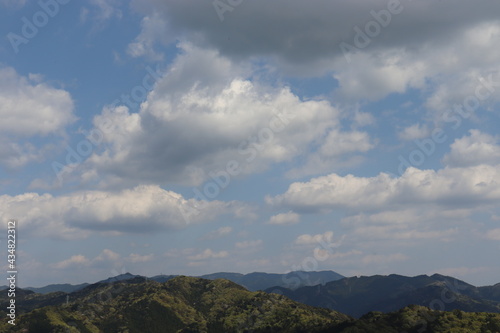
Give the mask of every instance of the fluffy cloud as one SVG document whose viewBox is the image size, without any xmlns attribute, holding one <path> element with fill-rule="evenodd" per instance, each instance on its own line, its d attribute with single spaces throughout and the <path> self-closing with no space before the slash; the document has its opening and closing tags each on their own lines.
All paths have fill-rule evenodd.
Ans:
<svg viewBox="0 0 500 333">
<path fill-rule="evenodd" d="M 66 259 L 51 265 L 53 268 L 58 269 L 64 269 L 74 267 L 89 266 L 90 262 L 85 256 L 81 255 L 75 255 L 68 259 Z"/>
<path fill-rule="evenodd" d="M 24 222 L 20 224 L 27 234 L 43 236 L 68 238 L 85 237 L 92 231 L 101 232 L 121 232 L 147 233 L 163 230 L 184 228 L 190 224 L 211 220 L 220 215 L 229 214 L 239 217 L 243 205 L 236 202 L 223 202 L 219 201 L 201 202 L 193 199 L 187 200 L 177 193 L 164 190 L 157 186 L 139 186 L 132 189 L 115 192 L 91 191 L 79 192 L 55 197 L 49 194 L 39 195 L 35 193 L 28 193 L 12 197 L 7 195 L 0 196 L 1 218 L 5 220 L 13 216 Z"/>
<path fill-rule="evenodd" d="M 237 162 L 236 175 L 263 171 L 272 164 L 291 160 L 295 157 L 308 152 L 311 144 L 321 143 L 321 156 L 337 158 L 343 154 L 366 151 L 372 146 L 366 133 L 341 131 L 339 121 L 340 111 L 325 100 L 301 100 L 287 88 L 270 86 L 245 78 L 247 70 L 212 51 L 195 47 L 189 44 L 182 44 L 185 53 L 176 59 L 163 79 L 159 81 L 142 106 L 139 113 L 130 113 L 124 106 L 107 108 L 94 121 L 96 128 L 105 128 L 104 122 L 114 124 L 102 130 L 105 135 L 106 150 L 89 158 L 84 167 L 110 179 L 114 177 L 126 183 L 176 183 L 198 185 L 228 169 L 228 162 Z"/>
<path fill-rule="evenodd" d="M 89 259 L 83 255 L 74 255 L 69 258 L 50 265 L 52 268 L 64 270 L 65 269 L 81 269 L 87 267 L 99 268 L 112 266 L 122 259 L 119 254 L 108 249 L 104 249 L 101 253 L 94 258 L 93 259 Z"/>
<path fill-rule="evenodd" d="M 312 179 L 308 182 L 291 184 L 284 194 L 273 197 L 266 197 L 267 203 L 279 207 L 289 207 L 295 211 L 328 212 L 337 209 L 360 211 L 382 210 L 397 207 L 401 208 L 424 204 L 448 206 L 459 208 L 491 204 L 500 199 L 500 188 L 497 183 L 500 176 L 500 170 L 498 166 L 481 165 L 468 168 L 447 168 L 437 171 L 408 168 L 400 178 L 392 178 L 386 174 L 382 173 L 374 177 L 357 177 L 352 175 L 342 176 L 332 174 Z"/>
<path fill-rule="evenodd" d="M 428 126 L 418 123 L 413 125 L 412 125 L 403 129 L 398 135 L 400 139 L 409 141 L 410 140 L 421 139 L 429 137 L 431 134 L 431 132 Z"/>
<path fill-rule="evenodd" d="M 150 16 L 144 17 L 141 23 L 141 32 L 132 43 L 129 44 L 127 48 L 127 53 L 133 57 L 138 57 L 145 56 L 156 61 L 163 60 L 163 55 L 155 51 L 154 48 L 155 43 L 159 41 L 163 41 L 168 44 L 172 39 L 165 36 L 169 36 L 167 24 L 158 13 L 154 13 Z"/>
<path fill-rule="evenodd" d="M 291 211 L 290 211 L 286 213 L 282 213 L 272 216 L 270 219 L 268 223 L 270 224 L 281 225 L 287 225 L 296 224 L 300 222 L 300 215 Z"/>
<path fill-rule="evenodd" d="M 201 45 L 215 48 L 224 55 L 237 60 L 263 57 L 290 74 L 318 76 L 332 73 L 339 82 L 338 96 L 349 99 L 380 99 L 392 93 L 403 93 L 409 88 L 431 88 L 437 92 L 429 97 L 429 107 L 440 109 L 452 106 L 458 95 L 463 99 L 463 92 L 470 94 L 471 77 L 477 77 L 498 69 L 500 26 L 494 14 L 499 11 L 500 4 L 488 0 L 479 10 L 467 0 L 438 2 L 432 1 L 411 2 L 403 0 L 388 23 L 384 26 L 363 45 L 356 42 L 360 30 L 366 30 L 368 21 L 376 24 L 375 14 L 383 10 L 387 11 L 388 1 L 379 0 L 362 3 L 318 1 L 313 6 L 300 0 L 254 1 L 239 4 L 224 13 L 222 22 L 212 2 L 196 1 L 197 13 L 192 12 L 193 1 L 189 4 L 178 1 L 149 0 L 135 5 L 148 16 L 160 14 L 168 25 L 170 32 Z M 342 43 L 350 44 L 355 51 L 346 53 L 341 47 Z M 259 25 L 252 24 L 258 20 Z"/>
<path fill-rule="evenodd" d="M 54 88 L 44 83 L 38 83 L 38 80 L 31 80 L 16 73 L 15 69 L 7 67 L 8 68 L 0 68 L 0 116 L 3 120 L 0 124 L 0 131 L 4 134 L 14 135 L 18 137 L 28 137 L 36 135 L 44 136 L 52 133 L 61 134 L 65 126 L 73 122 L 75 118 L 72 112 L 74 107 L 73 102 L 69 93 L 63 90 Z"/>
<path fill-rule="evenodd" d="M 50 145 L 43 146 L 24 141 L 36 136 L 46 137 L 52 134 L 63 136 L 65 127 L 76 119 L 73 113 L 74 105 L 71 97 L 67 91 L 54 88 L 44 83 L 40 83 L 42 78 L 38 75 L 31 75 L 27 78 L 19 75 L 12 67 L 0 68 L 0 116 L 1 120 L 0 125 L 0 163 L 9 168 L 17 168 L 30 162 L 42 160 L 49 149 Z"/>
<path fill-rule="evenodd" d="M 494 165 L 500 164 L 500 139 L 496 136 L 489 135 L 478 130 L 470 130 L 470 135 L 455 140 L 451 147 L 451 151 L 443 158 L 443 162 L 447 165 L 458 167 L 469 167 L 483 164 Z"/>
</svg>

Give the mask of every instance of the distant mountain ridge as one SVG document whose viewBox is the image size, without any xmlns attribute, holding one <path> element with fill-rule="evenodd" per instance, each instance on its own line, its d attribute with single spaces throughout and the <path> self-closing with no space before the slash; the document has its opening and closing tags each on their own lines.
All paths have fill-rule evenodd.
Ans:
<svg viewBox="0 0 500 333">
<path fill-rule="evenodd" d="M 229 280 L 245 287 L 251 291 L 264 290 L 276 286 L 285 287 L 289 289 L 295 289 L 302 286 L 310 286 L 322 284 L 344 278 L 345 277 L 333 271 L 295 271 L 284 274 L 256 272 L 247 274 L 221 272 L 199 276 L 196 277 L 212 280 L 223 278 Z M 28 287 L 23 289 L 32 291 L 43 294 L 60 291 L 68 293 L 80 290 L 89 285 L 89 283 L 77 284 L 79 285 L 63 284 L 54 284 L 38 288 Z M 122 274 L 99 281 L 96 283 L 111 283 L 124 280 L 132 279 L 137 277 L 146 278 L 146 277 L 127 273 Z M 162 283 L 179 275 L 156 275 L 158 276 L 148 277 L 147 279 Z M 6 285 L 0 288 L 5 289 Z"/>
<path fill-rule="evenodd" d="M 285 287 L 289 289 L 295 289 L 302 286 L 312 286 L 338 280 L 345 277 L 333 271 L 294 271 L 286 274 L 256 272 L 247 274 L 229 273 L 217 273 L 200 276 L 201 278 L 212 279 L 223 278 L 234 282 L 245 287 L 251 291 L 264 290 L 276 286 Z"/>
<path fill-rule="evenodd" d="M 476 287 L 457 279 L 437 274 L 430 276 L 424 275 L 409 277 L 393 274 L 386 276 L 378 275 L 346 278 L 329 282 L 323 285 L 301 287 L 295 290 L 276 286 L 265 291 L 270 292 L 280 293 L 296 301 L 306 304 L 335 310 L 355 317 L 359 317 L 371 311 L 391 312 L 412 304 L 424 306 L 434 306 L 439 310 L 451 311 L 456 309 L 471 312 L 500 312 L 500 284 L 487 287 Z"/>
</svg>

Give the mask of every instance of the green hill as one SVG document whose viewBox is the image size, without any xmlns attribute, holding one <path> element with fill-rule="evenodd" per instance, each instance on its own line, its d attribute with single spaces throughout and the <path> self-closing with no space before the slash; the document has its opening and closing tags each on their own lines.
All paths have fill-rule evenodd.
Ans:
<svg viewBox="0 0 500 333">
<path fill-rule="evenodd" d="M 246 331 L 261 332 L 323 332 L 351 319 L 347 316 L 330 310 L 310 307 L 290 300 L 284 296 L 262 292 L 251 292 L 233 282 L 221 279 L 211 280 L 181 276 L 162 283 L 152 281 L 146 282 L 139 278 L 111 284 L 107 283 L 94 284 L 76 292 L 69 294 L 70 301 L 66 304 L 65 297 L 54 293 L 53 305 L 42 307 L 20 316 L 14 328 L 3 322 L 2 332 L 22 332 L 27 329 L 29 333 L 38 332 L 127 332 L 131 333 L 180 332 L 242 332 Z M 45 299 L 52 294 L 42 295 Z"/>
<path fill-rule="evenodd" d="M 105 281 L 91 285 L 70 294 L 61 292 L 46 294 L 36 294 L 31 291 L 20 291 L 16 301 L 19 313 L 15 326 L 9 325 L 5 319 L 0 322 L 0 332 L 59 333 L 170 333 L 204 332 L 209 333 L 232 333 L 313 332 L 363 333 L 367 332 L 398 333 L 442 332 L 453 333 L 500 333 L 500 314 L 495 313 L 454 311 L 448 312 L 431 310 L 423 306 L 411 305 L 390 313 L 370 312 L 356 320 L 337 311 L 305 305 L 291 300 L 283 295 L 261 292 L 252 292 L 228 280 L 222 279 L 210 280 L 191 277 L 179 276 L 162 283 L 139 277 L 111 283 Z M 424 284 L 431 277 L 419 276 L 414 284 Z M 368 288 L 370 284 L 362 279 L 361 284 Z M 7 305 L 2 294 L 2 310 Z M 377 285 L 383 286 L 384 284 L 379 281 Z M 359 307 L 364 306 L 360 300 Z"/>
<path fill-rule="evenodd" d="M 323 307 L 341 312 L 354 317 L 359 317 L 368 312 L 372 311 L 391 312 L 412 304 L 434 307 L 441 310 L 451 311 L 456 309 L 471 312 L 500 312 L 500 306 L 498 300 L 498 290 L 499 285 L 495 286 L 478 288 L 457 279 L 436 274 L 430 276 L 424 275 L 409 277 L 394 274 L 387 276 L 378 275 L 347 278 L 330 282 L 324 285 L 299 288 L 295 290 L 278 287 L 266 289 L 268 292 L 279 293 L 299 302 L 313 306 Z M 432 303 L 437 300 L 436 304 Z"/>
</svg>

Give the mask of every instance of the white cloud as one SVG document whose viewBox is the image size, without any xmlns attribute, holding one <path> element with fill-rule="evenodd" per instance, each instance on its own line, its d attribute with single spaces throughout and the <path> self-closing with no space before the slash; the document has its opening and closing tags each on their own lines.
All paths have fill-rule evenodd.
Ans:
<svg viewBox="0 0 500 333">
<path fill-rule="evenodd" d="M 340 87 L 336 94 L 345 98 L 354 100 L 361 99 L 378 100 L 392 93 L 404 93 L 409 88 L 422 88 L 426 72 L 423 70 L 425 65 L 420 61 L 416 61 L 412 63 L 408 62 L 408 56 L 404 50 L 391 50 L 378 53 L 360 53 L 353 55 L 353 62 L 356 66 L 345 66 L 345 59 L 339 59 L 334 76 L 339 82 Z"/>
<path fill-rule="evenodd" d="M 300 215 L 291 211 L 290 211 L 286 213 L 282 213 L 272 216 L 270 219 L 268 223 L 270 224 L 281 225 L 287 225 L 296 224 L 300 222 Z"/>
<path fill-rule="evenodd" d="M 163 60 L 163 55 L 155 51 L 154 48 L 156 42 L 162 41 L 166 44 L 172 41 L 171 36 L 169 39 L 168 26 L 164 19 L 157 13 L 154 13 L 150 16 L 144 17 L 141 23 L 141 33 L 137 36 L 133 42 L 128 45 L 127 49 L 127 53 L 134 58 L 143 56 L 147 56 L 150 60 L 158 61 Z"/>
<path fill-rule="evenodd" d="M 427 125 L 423 125 L 419 123 L 410 126 L 403 129 L 398 135 L 400 139 L 408 141 L 418 139 L 422 139 L 430 136 L 431 132 Z"/>
<path fill-rule="evenodd" d="M 470 135 L 455 140 L 453 144 L 451 144 L 451 151 L 442 159 L 444 164 L 454 167 L 469 167 L 483 164 L 494 165 L 500 165 L 500 140 L 498 136 L 493 136 L 482 132 L 478 130 L 469 130 Z"/>
<path fill-rule="evenodd" d="M 296 211 L 327 212 L 337 209 L 364 211 L 389 209 L 393 207 L 401 208 L 425 204 L 448 206 L 457 208 L 470 207 L 476 207 L 493 204 L 500 199 L 500 188 L 497 183 L 500 176 L 500 166 L 481 165 L 468 168 L 446 168 L 438 171 L 430 170 L 420 170 L 410 166 L 400 178 L 392 178 L 386 174 L 382 173 L 374 177 L 358 177 L 351 175 L 341 176 L 334 174 L 311 179 L 308 183 L 292 183 L 284 194 L 273 197 L 266 197 L 266 203 L 279 207 L 288 207 Z"/>
<path fill-rule="evenodd" d="M 221 251 L 217 252 L 210 249 L 206 249 L 200 253 L 196 255 L 188 256 L 187 259 L 195 261 L 201 261 L 209 259 L 225 258 L 230 254 L 226 251 Z"/>
<path fill-rule="evenodd" d="M 370 140 L 369 135 L 365 132 L 354 131 L 352 132 L 343 132 L 331 131 L 326 138 L 324 143 L 320 149 L 321 154 L 328 157 L 334 156 L 338 156 L 354 152 L 366 152 L 374 147 Z"/>
<path fill-rule="evenodd" d="M 119 254 L 108 249 L 104 249 L 99 255 L 92 259 L 88 259 L 83 255 L 74 255 L 69 258 L 56 263 L 49 265 L 56 269 L 80 269 L 88 267 L 99 268 L 108 267 L 112 267 L 121 260 L 121 256 Z"/>
<path fill-rule="evenodd" d="M 203 202 L 192 199 L 187 200 L 177 193 L 164 190 L 157 186 L 140 186 L 130 189 L 117 192 L 87 191 L 58 196 L 53 196 L 49 194 L 39 195 L 35 193 L 28 193 L 16 196 L 0 195 L 0 217 L 6 220 L 14 216 L 23 222 L 22 227 L 26 233 L 31 235 L 68 238 L 85 237 L 91 232 L 120 232 L 147 233 L 165 230 L 183 228 L 192 223 L 198 223 L 211 220 L 218 216 L 225 214 L 238 215 L 243 205 L 236 202 L 223 202 L 219 201 Z"/>
<path fill-rule="evenodd" d="M 108 148 L 102 153 L 95 154 L 87 160 L 85 168 L 97 171 L 104 179 L 101 186 L 110 186 L 106 181 L 114 178 L 125 183 L 165 183 L 174 182 L 183 184 L 198 185 L 210 178 L 209 172 L 219 173 L 226 170 L 229 160 L 238 162 L 237 175 L 258 172 L 264 170 L 274 163 L 289 161 L 295 157 L 308 152 L 310 144 L 323 141 L 326 134 L 338 128 L 340 111 L 326 101 L 302 101 L 286 87 L 273 87 L 245 79 L 249 72 L 245 67 L 220 56 L 214 51 L 197 48 L 188 44 L 181 44 L 184 53 L 176 59 L 163 79 L 159 80 L 138 114 L 129 113 L 126 107 L 107 109 L 93 121 L 99 129 L 105 119 L 112 119 L 114 125 L 107 130 L 105 140 Z M 370 147 L 366 134 L 359 132 L 341 132 L 334 137 L 343 140 L 342 144 L 337 144 L 334 148 L 327 145 L 335 151 L 328 152 L 336 157 L 345 152 L 364 151 Z"/>
<path fill-rule="evenodd" d="M 1 120 L 0 125 L 0 163 L 9 168 L 18 168 L 30 162 L 43 160 L 48 151 L 55 148 L 49 144 L 39 145 L 24 141 L 36 136 L 45 137 L 52 135 L 63 136 L 65 132 L 65 127 L 76 120 L 73 113 L 74 105 L 70 94 L 66 91 L 54 88 L 41 82 L 42 78 L 40 75 L 30 74 L 28 78 L 21 76 L 11 67 L 0 68 L 0 116 Z"/>
<path fill-rule="evenodd" d="M 90 260 L 88 260 L 85 256 L 81 255 L 75 255 L 68 259 L 66 259 L 51 265 L 53 268 L 58 269 L 65 269 L 69 268 L 74 267 L 88 266 L 90 264 Z"/>
<path fill-rule="evenodd" d="M 18 137 L 28 137 L 38 135 L 45 136 L 49 134 L 62 134 L 65 127 L 76 119 L 73 113 L 74 106 L 70 94 L 66 91 L 54 88 L 44 83 L 33 83 L 28 79 L 17 74 L 13 68 L 0 68 L 0 116 L 3 120 L 0 123 L 0 130 L 2 134 L 14 135 Z"/>
</svg>

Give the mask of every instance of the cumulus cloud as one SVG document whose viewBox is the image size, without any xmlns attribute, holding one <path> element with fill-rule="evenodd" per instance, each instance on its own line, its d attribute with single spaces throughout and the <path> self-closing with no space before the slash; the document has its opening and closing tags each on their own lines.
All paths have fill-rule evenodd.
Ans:
<svg viewBox="0 0 500 333">
<path fill-rule="evenodd" d="M 264 58 L 289 74 L 317 76 L 331 74 L 339 81 L 338 98 L 378 100 L 392 93 L 404 93 L 410 88 L 433 88 L 428 105 L 439 113 L 452 106 L 458 95 L 463 99 L 463 91 L 470 93 L 471 79 L 498 69 L 497 62 L 500 50 L 497 46 L 500 38 L 500 26 L 494 14 L 499 10 L 500 4 L 488 0 L 479 10 L 467 0 L 436 2 L 431 1 L 411 2 L 401 2 L 396 14 L 391 15 L 390 23 L 380 29 L 380 33 L 368 39 L 367 45 L 356 44 L 357 31 L 364 30 L 368 22 L 378 24 L 373 13 L 388 9 L 387 1 L 379 0 L 363 3 L 316 1 L 314 5 L 297 0 L 253 1 L 238 5 L 232 10 L 225 12 L 223 23 L 211 2 L 195 1 L 198 11 L 193 14 L 192 5 L 178 1 L 151 0 L 135 4 L 147 16 L 154 14 L 162 16 L 169 26 L 169 30 L 184 39 L 219 50 L 223 55 L 236 60 Z M 353 51 L 347 52 L 340 47 L 348 43 Z M 259 25 L 252 24 L 258 19 Z"/>
<path fill-rule="evenodd" d="M 75 255 L 67 259 L 66 259 L 51 265 L 53 268 L 58 269 L 64 269 L 74 267 L 89 266 L 90 262 L 85 256 L 81 255 Z"/>
<path fill-rule="evenodd" d="M 469 167 L 483 164 L 492 165 L 500 165 L 500 140 L 498 136 L 493 136 L 478 130 L 470 130 L 469 135 L 455 140 L 451 145 L 451 150 L 443 159 L 443 164 L 455 167 Z"/>
<path fill-rule="evenodd" d="M 52 268 L 59 269 L 80 269 L 86 267 L 100 268 L 104 267 L 108 267 L 112 266 L 118 262 L 121 258 L 119 254 L 109 249 L 105 249 L 100 253 L 95 258 L 89 259 L 83 255 L 74 255 L 69 258 L 50 265 Z"/>
<path fill-rule="evenodd" d="M 300 215 L 291 211 L 290 211 L 286 213 L 282 213 L 272 216 L 269 220 L 268 224 L 283 225 L 287 225 L 296 224 L 300 222 Z"/>
<path fill-rule="evenodd" d="M 223 202 L 219 201 L 201 202 L 194 199 L 186 200 L 181 195 L 171 191 L 167 191 L 155 185 L 141 186 L 117 192 L 87 191 L 58 196 L 47 194 L 39 195 L 35 193 L 28 193 L 16 196 L 0 195 L 1 218 L 5 220 L 14 216 L 23 222 L 22 226 L 26 233 L 41 236 L 69 238 L 86 237 L 91 232 L 146 233 L 183 228 L 193 223 L 199 223 L 203 221 L 209 221 L 221 215 L 228 214 L 238 217 L 243 204 L 235 202 Z M 201 208 L 197 213 L 193 213 L 197 206 Z"/>
<path fill-rule="evenodd" d="M 358 177 L 351 175 L 341 176 L 334 174 L 312 179 L 308 182 L 291 184 L 285 193 L 274 197 L 266 197 L 266 203 L 279 207 L 291 207 L 294 211 L 327 212 L 338 209 L 361 211 L 375 210 L 424 204 L 432 204 L 457 207 L 456 208 L 476 206 L 478 204 L 492 204 L 500 198 L 500 190 L 498 183 L 500 168 L 487 165 L 481 165 L 468 168 L 446 168 L 438 171 L 430 170 L 422 170 L 411 167 L 399 178 L 392 178 L 386 174 L 382 173 L 374 177 Z"/>
<path fill-rule="evenodd" d="M 163 54 L 156 52 L 154 49 L 155 44 L 162 41 L 167 44 L 172 40 L 168 33 L 168 26 L 164 19 L 157 13 L 154 13 L 150 16 L 144 17 L 141 23 L 141 33 L 137 36 L 133 42 L 128 45 L 127 49 L 127 53 L 134 58 L 138 57 L 145 56 L 152 60 L 157 61 L 163 60 Z"/>
<path fill-rule="evenodd" d="M 28 78 L 21 76 L 11 67 L 0 68 L 0 116 L 1 120 L 0 125 L 0 163 L 10 168 L 16 168 L 33 161 L 40 161 L 51 147 L 49 144 L 45 145 L 35 144 L 26 140 L 35 137 L 46 137 L 50 135 L 63 136 L 65 127 L 75 121 L 73 100 L 67 91 L 52 87 L 42 82 L 42 78 L 38 75 L 30 74 Z"/>
<path fill-rule="evenodd" d="M 428 126 L 424 124 L 424 125 L 417 123 L 415 124 L 405 128 L 401 131 L 398 134 L 399 138 L 403 140 L 407 141 L 426 138 L 430 136 L 431 132 Z"/>
<path fill-rule="evenodd" d="M 0 124 L 0 131 L 4 134 L 14 135 L 18 137 L 28 137 L 36 135 L 45 136 L 49 134 L 61 134 L 65 127 L 76 119 L 73 113 L 74 104 L 69 93 L 63 90 L 54 88 L 44 83 L 35 83 L 29 79 L 19 75 L 13 68 L 8 67 L 6 68 L 0 68 L 0 116 L 3 120 Z"/>
<path fill-rule="evenodd" d="M 190 44 L 181 44 L 184 53 L 178 57 L 142 105 L 139 113 L 132 113 L 124 106 L 105 108 L 102 114 L 93 119 L 96 128 L 104 128 L 103 122 L 112 122 L 113 126 L 108 126 L 104 140 L 107 148 L 101 153 L 96 153 L 87 160 L 84 167 L 103 177 L 103 187 L 113 177 L 126 183 L 157 183 L 162 184 L 174 182 L 183 184 L 200 185 L 204 181 L 218 176 L 229 168 L 238 176 L 264 170 L 274 163 L 289 161 L 295 157 L 308 152 L 311 145 L 325 141 L 321 155 L 338 159 L 342 154 L 365 151 L 373 147 L 366 133 L 341 131 L 339 121 L 340 111 L 325 100 L 302 100 L 285 87 L 273 87 L 244 77 L 249 74 L 246 69 L 219 55 L 216 51 L 198 48 Z M 228 167 L 229 162 L 236 162 L 237 167 Z"/>
</svg>

